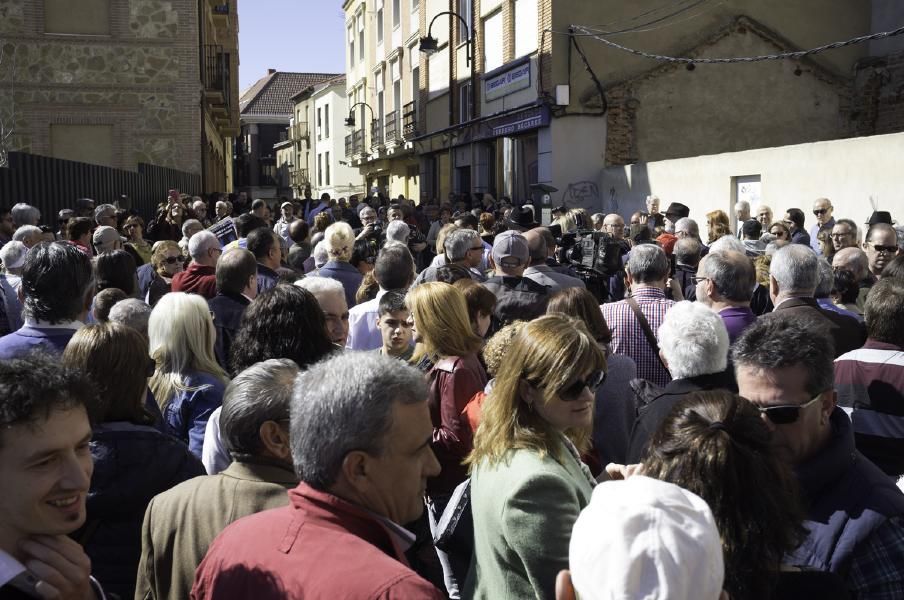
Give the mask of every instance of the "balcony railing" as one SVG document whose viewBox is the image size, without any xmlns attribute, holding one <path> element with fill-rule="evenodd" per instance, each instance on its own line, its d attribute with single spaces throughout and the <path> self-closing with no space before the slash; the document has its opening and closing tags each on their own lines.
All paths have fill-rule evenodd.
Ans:
<svg viewBox="0 0 904 600">
<path fill-rule="evenodd" d="M 222 45 L 204 45 L 204 63 L 202 69 L 202 78 L 206 97 L 212 105 L 229 107 L 230 101 L 230 54 L 224 51 Z"/>
<path fill-rule="evenodd" d="M 418 135 L 417 119 L 417 107 L 416 103 L 412 101 L 404 105 L 402 112 L 402 132 L 403 136 L 406 140 L 410 140 Z"/>
<path fill-rule="evenodd" d="M 308 169 L 304 168 L 297 169 L 289 170 L 290 180 L 290 186 L 294 188 L 303 188 L 310 183 L 308 172 Z"/>
<path fill-rule="evenodd" d="M 360 129 L 353 132 L 345 137 L 345 152 L 347 158 L 352 158 L 362 154 L 364 154 L 365 134 L 364 130 Z"/>
<path fill-rule="evenodd" d="M 385 115 L 385 142 L 388 144 L 394 143 L 400 140 L 399 131 L 399 111 L 393 111 Z"/>
<path fill-rule="evenodd" d="M 373 119 L 371 123 L 371 148 L 378 148 L 382 146 L 384 142 L 383 121 L 382 119 Z"/>
<path fill-rule="evenodd" d="M 297 122 L 290 127 L 290 138 L 294 141 L 309 141 L 309 130 L 307 122 Z"/>
</svg>

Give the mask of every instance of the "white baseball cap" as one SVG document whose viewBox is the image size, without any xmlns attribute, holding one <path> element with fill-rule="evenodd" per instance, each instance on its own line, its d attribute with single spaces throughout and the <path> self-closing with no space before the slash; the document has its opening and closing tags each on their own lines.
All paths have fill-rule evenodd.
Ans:
<svg viewBox="0 0 904 600">
<path fill-rule="evenodd" d="M 569 551 L 570 577 L 580 600 L 622 599 L 716 600 L 721 596 L 724 580 L 723 552 L 719 534 L 710 508 L 700 497 L 676 485 L 643 476 L 632 476 L 627 479 L 602 483 L 595 488 L 590 504 L 582 511 L 573 528 Z"/>
</svg>

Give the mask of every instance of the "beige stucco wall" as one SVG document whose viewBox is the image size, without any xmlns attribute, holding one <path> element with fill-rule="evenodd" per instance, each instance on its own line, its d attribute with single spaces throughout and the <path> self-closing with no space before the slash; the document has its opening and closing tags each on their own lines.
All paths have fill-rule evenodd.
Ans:
<svg viewBox="0 0 904 600">
<path fill-rule="evenodd" d="M 760 175 L 763 202 L 773 208 L 777 219 L 789 208 L 800 207 L 807 215 L 807 229 L 816 223 L 812 213 L 812 202 L 818 197 L 828 197 L 834 204 L 836 218 L 847 217 L 864 224 L 872 211 L 869 198 L 877 200 L 879 209 L 891 211 L 899 221 L 904 219 L 904 173 L 901 169 L 900 158 L 904 153 L 904 133 L 821 142 L 646 163 L 604 169 L 598 182 L 606 200 L 592 207 L 594 211 L 610 212 L 614 207 L 608 198 L 614 191 L 618 212 L 626 216 L 643 206 L 645 197 L 651 193 L 659 195 L 663 211 L 671 201 L 688 205 L 692 217 L 702 222 L 706 212 L 716 209 L 732 211 L 732 177 Z"/>
</svg>

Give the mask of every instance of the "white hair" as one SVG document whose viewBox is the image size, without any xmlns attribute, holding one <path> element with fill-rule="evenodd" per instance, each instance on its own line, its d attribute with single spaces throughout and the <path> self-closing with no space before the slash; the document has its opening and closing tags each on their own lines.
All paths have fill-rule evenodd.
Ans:
<svg viewBox="0 0 904 600">
<path fill-rule="evenodd" d="M 313 252 L 315 267 L 319 269 L 321 267 L 329 261 L 329 250 L 325 241 L 322 240 L 316 244 Z"/>
<path fill-rule="evenodd" d="M 729 346 L 729 338 L 727 330 L 720 316 L 701 303 L 683 301 L 677 303 L 667 311 L 658 332 L 659 345 L 673 379 L 682 379 L 721 372 L 726 370 Z"/>
<path fill-rule="evenodd" d="M 736 202 L 735 208 L 737 212 L 741 212 L 737 209 L 746 209 L 748 212 L 750 209 L 750 205 L 748 201 L 744 200 L 740 200 Z"/>
<path fill-rule="evenodd" d="M 354 232 L 348 223 L 340 221 L 329 226 L 324 233 L 324 242 L 326 242 L 326 247 L 330 259 L 345 262 L 349 262 L 353 249 L 355 238 Z"/>
<path fill-rule="evenodd" d="M 799 293 L 812 295 L 817 286 L 819 278 L 817 255 L 809 246 L 791 243 L 781 248 L 773 255 L 770 265 L 770 276 L 775 279 L 778 284 L 780 292 L 789 293 Z"/>
<path fill-rule="evenodd" d="M 0 247 L 0 261 L 2 261 L 4 269 L 9 269 L 8 265 L 15 264 L 24 259 L 24 256 L 28 253 L 28 248 L 20 241 L 11 241 Z"/>
<path fill-rule="evenodd" d="M 746 254 L 746 247 L 742 241 L 730 234 L 728 235 L 724 235 L 710 245 L 710 252 L 719 252 L 723 253 L 731 251 L 738 252 L 742 254 Z"/>
<path fill-rule="evenodd" d="M 314 277 L 308 276 L 296 281 L 295 285 L 310 292 L 316 297 L 330 293 L 338 293 L 344 298 L 344 287 L 339 281 L 331 278 L 323 277 Z"/>
<path fill-rule="evenodd" d="M 203 229 L 203 224 L 199 220 L 195 219 L 187 219 L 182 225 L 181 230 L 184 237 L 189 238 L 189 234 L 190 230 L 197 227 Z"/>
<path fill-rule="evenodd" d="M 10 214 L 14 222 L 17 226 L 26 225 L 36 225 L 40 218 L 40 212 L 37 208 L 26 203 L 17 203 L 10 209 Z"/>
<path fill-rule="evenodd" d="M 192 259 L 198 259 L 204 257 L 210 247 L 219 247 L 220 243 L 217 237 L 210 231 L 204 230 L 193 235 L 188 241 L 188 252 Z"/>
<path fill-rule="evenodd" d="M 33 235 L 42 235 L 42 231 L 39 227 L 32 225 L 23 225 L 14 232 L 12 236 L 12 241 L 23 241 L 29 238 Z"/>
<path fill-rule="evenodd" d="M 400 220 L 396 220 L 389 223 L 386 228 L 386 236 L 387 240 L 392 240 L 406 243 L 410 234 L 410 228 L 407 224 Z"/>
<path fill-rule="evenodd" d="M 127 298 L 116 303 L 111 309 L 108 316 L 108 321 L 119 323 L 130 327 L 147 336 L 148 332 L 148 324 L 152 309 L 149 305 L 140 299 L 132 298 Z"/>
</svg>

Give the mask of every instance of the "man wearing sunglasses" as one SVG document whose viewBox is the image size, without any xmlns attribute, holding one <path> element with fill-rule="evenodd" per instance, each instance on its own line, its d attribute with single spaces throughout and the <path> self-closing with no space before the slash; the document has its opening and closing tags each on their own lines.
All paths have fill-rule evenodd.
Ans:
<svg viewBox="0 0 904 600">
<path fill-rule="evenodd" d="M 881 223 L 872 226 L 868 232 L 863 246 L 868 258 L 870 272 L 876 279 L 880 278 L 885 267 L 889 263 L 899 254 L 899 248 L 897 242 L 897 233 L 891 225 Z"/>
<path fill-rule="evenodd" d="M 827 198 L 818 198 L 813 205 L 813 214 L 816 219 L 816 224 L 810 228 L 810 246 L 819 256 L 820 252 L 817 237 L 820 232 L 824 230 L 831 232 L 836 222 L 833 216 L 833 207 L 831 201 Z"/>
<path fill-rule="evenodd" d="M 836 406 L 832 339 L 800 317 L 776 313 L 761 318 L 745 331 L 733 347 L 733 357 L 740 394 L 756 405 L 772 432 L 772 442 L 781 457 L 793 466 L 807 509 L 807 539 L 782 563 L 838 573 L 843 578 L 852 598 L 896 598 L 904 585 L 904 495 L 887 475 L 855 449 L 852 424 L 842 409 Z"/>
</svg>

